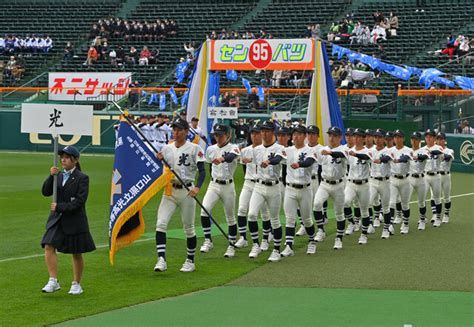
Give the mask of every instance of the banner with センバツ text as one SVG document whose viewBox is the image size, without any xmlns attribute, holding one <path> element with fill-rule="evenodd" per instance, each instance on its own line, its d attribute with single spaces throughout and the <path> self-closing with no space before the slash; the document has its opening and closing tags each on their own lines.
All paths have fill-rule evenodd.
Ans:
<svg viewBox="0 0 474 327">
<path fill-rule="evenodd" d="M 258 39 L 256 40 L 211 40 L 209 70 L 259 70 L 263 69 L 270 70 L 314 70 L 314 40 L 310 39 Z"/>
</svg>

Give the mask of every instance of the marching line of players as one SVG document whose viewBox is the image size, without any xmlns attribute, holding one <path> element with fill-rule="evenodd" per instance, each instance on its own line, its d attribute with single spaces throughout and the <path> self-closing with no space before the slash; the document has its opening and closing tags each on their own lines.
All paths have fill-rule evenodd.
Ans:
<svg viewBox="0 0 474 327">
<path fill-rule="evenodd" d="M 166 271 L 166 233 L 168 223 L 176 209 L 180 207 L 184 230 L 187 237 L 187 258 L 180 271 L 190 272 L 195 270 L 194 257 L 197 245 L 195 230 L 195 201 L 191 198 L 198 194 L 205 178 L 204 162 L 211 164 L 211 179 L 203 199 L 203 205 L 209 213 L 219 201 L 223 204 L 230 243 L 223 256 L 233 258 L 237 249 L 249 247 L 248 230 L 251 242 L 249 258 L 257 258 L 261 253 L 269 250 L 273 242 L 268 261 L 277 262 L 283 257 L 295 255 L 293 248 L 295 235 L 308 237 L 307 254 L 316 254 L 317 243 L 326 239 L 325 225 L 328 221 L 326 213 L 328 198 L 332 199 L 336 221 L 336 236 L 333 249 L 343 249 L 343 236 L 359 232 L 358 244 L 365 245 L 378 227 L 382 227 L 381 237 L 388 240 L 395 232 L 394 225 L 400 224 L 400 235 L 409 233 L 410 210 L 409 203 L 412 193 L 416 192 L 419 211 L 418 230 L 422 231 L 426 229 L 427 211 L 426 204 L 428 191 L 431 191 L 432 226 L 436 227 L 449 222 L 451 183 L 450 169 L 454 156 L 453 150 L 446 147 L 446 135 L 429 129 L 425 133 L 415 132 L 410 135 L 411 148 L 404 145 L 405 135 L 403 131 L 368 130 L 347 128 L 345 135 L 347 143 L 342 145 L 342 129 L 332 126 L 327 132 L 327 146 L 319 145 L 319 129 L 315 126 L 278 127 L 272 120 L 251 127 L 251 144 L 243 149 L 231 143 L 229 126 L 219 124 L 214 126 L 215 144 L 205 150 L 188 140 L 190 127 L 186 119 L 178 118 L 168 127 L 173 133 L 174 143 L 160 145 L 157 158 L 166 160 L 192 191 L 188 191 L 173 177 L 171 194 L 164 194 L 158 210 L 156 238 L 158 260 L 154 271 Z M 205 211 L 201 209 L 201 223 L 205 237 L 199 252 L 206 253 L 214 248 L 211 233 L 211 221 Z M 239 162 L 245 171 L 244 183 L 238 198 L 237 218 L 235 212 L 237 195 L 234 184 L 234 174 Z M 282 207 L 285 219 L 285 237 L 283 246 L 283 228 L 279 218 Z M 167 125 L 159 121 L 147 126 L 158 128 Z M 262 218 L 262 237 L 260 240 L 258 216 Z M 196 172 L 199 172 L 198 182 L 194 182 Z M 296 233 L 297 220 L 302 224 Z M 423 137 L 427 145 L 421 147 Z M 444 215 L 442 211 L 442 199 L 444 203 Z"/>
</svg>

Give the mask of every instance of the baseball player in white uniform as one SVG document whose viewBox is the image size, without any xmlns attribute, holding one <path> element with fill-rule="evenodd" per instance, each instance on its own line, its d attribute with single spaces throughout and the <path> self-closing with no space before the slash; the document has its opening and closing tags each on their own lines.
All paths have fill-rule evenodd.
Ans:
<svg viewBox="0 0 474 327">
<path fill-rule="evenodd" d="M 252 161 L 257 167 L 257 181 L 250 200 L 248 219 L 249 230 L 252 237 L 253 245 L 249 255 L 250 258 L 255 258 L 263 251 L 259 245 L 257 217 L 262 207 L 266 204 L 270 211 L 270 218 L 273 235 L 274 249 L 268 259 L 270 262 L 276 262 L 281 260 L 280 247 L 282 236 L 282 228 L 280 222 L 280 217 L 281 197 L 279 181 L 281 170 L 281 163 L 285 158 L 284 148 L 275 142 L 275 125 L 273 121 L 266 121 L 261 126 L 263 144 L 255 147 L 253 152 L 254 156 Z"/>
<path fill-rule="evenodd" d="M 425 133 L 425 140 L 426 144 L 424 148 L 429 152 L 429 158 L 428 158 L 425 166 L 426 180 L 428 187 L 431 191 L 431 207 L 433 214 L 432 221 L 434 227 L 439 227 L 441 224 L 441 213 L 442 209 L 441 200 L 441 178 L 439 174 L 440 165 L 444 157 L 443 156 L 442 149 L 439 145 L 435 144 L 436 138 L 436 132 L 429 128 Z"/>
<path fill-rule="evenodd" d="M 451 149 L 446 147 L 446 136 L 443 132 L 439 132 L 436 137 L 436 141 L 438 145 L 442 148 L 443 156 L 444 158 L 440 165 L 439 173 L 441 177 L 441 187 L 443 200 L 445 208 L 442 223 L 449 223 L 449 215 L 451 207 L 451 202 L 450 198 L 451 190 L 451 176 L 450 172 L 452 163 L 454 159 L 454 151 Z"/>
<path fill-rule="evenodd" d="M 237 235 L 237 226 L 235 216 L 235 203 L 236 197 L 235 186 L 233 178 L 237 165 L 240 154 L 238 146 L 229 142 L 230 130 L 228 126 L 218 124 L 214 126 L 214 133 L 217 143 L 209 147 L 206 152 L 206 161 L 212 164 L 211 180 L 203 200 L 203 205 L 210 213 L 219 199 L 223 203 L 228 229 L 229 241 L 234 245 Z M 201 221 L 205 239 L 203 244 L 200 249 L 201 252 L 206 253 L 213 248 L 211 236 L 211 221 L 206 212 L 201 209 Z M 235 246 L 229 245 L 224 255 L 224 257 L 235 257 Z"/>
<path fill-rule="evenodd" d="M 412 160 L 412 150 L 404 145 L 404 131 L 397 129 L 394 133 L 395 146 L 391 150 L 393 160 L 391 166 L 390 193 L 391 197 L 390 204 L 390 210 L 393 217 L 396 206 L 397 198 L 400 197 L 403 216 L 403 224 L 408 228 L 410 213 L 409 205 L 410 193 L 410 186 L 408 179 L 410 168 L 410 160 Z"/>
<path fill-rule="evenodd" d="M 307 250 L 307 254 L 316 254 L 315 230 L 312 218 L 312 205 L 313 201 L 312 184 L 312 167 L 316 161 L 314 154 L 314 150 L 305 144 L 306 134 L 306 127 L 302 125 L 298 125 L 293 130 L 293 141 L 294 145 L 285 149 L 286 155 L 287 170 L 286 189 L 283 203 L 286 219 L 285 249 L 281 253 L 282 256 L 294 256 L 293 246 L 295 231 L 295 227 L 299 209 L 303 223 L 309 236 L 309 241 Z"/>
<path fill-rule="evenodd" d="M 316 158 L 316 162 L 312 165 L 311 188 L 312 186 L 313 197 L 314 197 L 319 186 L 320 171 L 321 167 L 318 159 L 319 153 L 323 146 L 319 142 L 319 135 L 320 131 L 318 127 L 314 125 L 309 125 L 311 126 L 307 126 L 307 137 L 308 145 L 313 151 L 314 157 Z M 304 224 L 300 221 L 301 224 L 299 229 L 296 233 L 297 236 L 302 236 L 306 235 L 306 230 Z M 323 214 L 325 218 L 325 224 L 327 220 L 327 206 L 329 202 L 325 201 L 323 207 Z M 325 239 L 316 239 L 315 237 L 315 241 L 321 242 Z M 316 216 L 313 210 L 314 219 Z M 314 198 L 313 201 L 314 204 Z"/>
<path fill-rule="evenodd" d="M 178 118 L 172 125 L 175 138 L 175 142 L 164 146 L 161 151 L 156 155 L 159 160 L 165 159 L 170 166 L 180 177 L 185 184 L 190 188 L 189 193 L 175 176 L 171 181 L 172 189 L 171 194 L 164 194 L 157 213 L 156 238 L 156 246 L 158 257 L 158 261 L 153 269 L 158 272 L 167 271 L 166 256 L 166 233 L 169 222 L 173 214 L 178 207 L 181 209 L 181 213 L 183 228 L 187 238 L 187 258 L 181 269 L 182 272 L 191 272 L 195 270 L 194 258 L 195 254 L 197 240 L 195 232 L 195 211 L 196 203 L 193 198 L 197 195 L 205 179 L 204 156 L 203 150 L 197 145 L 186 141 L 186 137 L 189 127 L 188 123 L 184 120 Z M 198 180 L 195 186 L 194 181 L 197 169 L 199 172 Z"/>
<path fill-rule="evenodd" d="M 151 132 L 153 139 L 153 144 L 158 151 L 161 151 L 161 149 L 164 145 L 168 143 L 171 138 L 171 134 L 172 130 L 171 129 L 166 123 L 164 118 L 162 114 L 158 114 L 157 119 L 157 121 L 151 125 Z"/>
<path fill-rule="evenodd" d="M 390 151 L 385 145 L 385 131 L 378 129 L 374 132 L 375 138 L 375 146 L 371 148 L 372 162 L 370 173 L 370 180 L 369 184 L 370 190 L 370 201 L 374 206 L 377 218 L 381 209 L 382 210 L 384 225 L 382 233 L 382 239 L 388 239 L 392 231 L 393 234 L 393 226 L 391 225 L 390 204 L 390 185 L 389 181 L 390 177 L 390 163 L 392 159 Z M 380 198 L 381 204 L 378 203 Z"/>
<path fill-rule="evenodd" d="M 251 196 L 257 181 L 257 167 L 252 161 L 254 156 L 253 152 L 254 148 L 262 144 L 262 138 L 260 128 L 260 126 L 256 125 L 250 128 L 250 135 L 252 144 L 242 149 L 241 152 L 240 159 L 243 166 L 245 175 L 244 180 L 244 184 L 239 197 L 239 204 L 237 218 L 238 216 L 238 226 L 240 237 L 235 246 L 238 248 L 242 248 L 248 245 L 246 234 L 247 224 L 247 218 Z M 271 227 L 270 224 L 270 213 L 268 207 L 264 205 L 261 211 L 262 221 L 264 233 L 263 234 L 263 239 L 268 247 L 268 239 Z M 258 231 L 256 235 L 257 240 L 258 238 Z"/>
<path fill-rule="evenodd" d="M 412 155 L 414 159 L 410 161 L 410 171 L 409 182 L 411 186 L 411 192 L 416 191 L 417 193 L 418 205 L 420 216 L 418 224 L 418 230 L 425 230 L 426 210 L 426 204 L 427 184 L 425 178 L 425 165 L 428 158 L 428 152 L 424 148 L 420 148 L 420 146 L 422 135 L 418 131 L 411 134 Z M 408 234 L 408 226 L 402 225 L 400 232 L 402 234 Z"/>
<path fill-rule="evenodd" d="M 329 136 L 329 145 L 322 148 L 320 152 L 319 163 L 322 167 L 322 180 L 319 186 L 314 199 L 314 207 L 318 230 L 317 234 L 318 239 L 325 239 L 323 207 L 324 202 L 330 197 L 332 198 L 335 212 L 337 227 L 337 232 L 334 247 L 334 249 L 342 249 L 342 240 L 345 228 L 344 205 L 344 183 L 347 166 L 347 156 L 341 143 L 342 137 L 342 132 L 340 128 L 336 127 L 330 127 L 327 132 Z"/>
<path fill-rule="evenodd" d="M 375 131 L 370 129 L 366 129 L 365 131 L 366 135 L 365 140 L 365 146 L 370 152 L 374 147 L 375 149 Z M 371 234 L 371 233 L 375 233 L 374 218 L 374 212 L 375 206 L 373 206 L 372 202 L 370 202 L 369 207 L 369 216 L 370 224 L 368 229 L 368 233 Z M 380 213 L 380 202 L 379 200 L 378 207 Z M 379 215 L 377 215 L 377 220 L 379 217 Z M 369 181 L 370 183 L 370 178 Z"/>
<path fill-rule="evenodd" d="M 351 206 L 353 201 L 357 199 L 361 210 L 362 222 L 362 232 L 358 242 L 359 245 L 367 244 L 367 236 L 368 228 L 370 224 L 369 211 L 368 212 L 370 198 L 369 189 L 369 185 L 371 154 L 369 150 L 364 145 L 366 135 L 363 129 L 358 128 L 354 130 L 355 141 L 355 145 L 348 151 L 349 174 L 348 174 L 344 192 L 345 201 L 344 208 L 344 214 L 349 223 L 348 229 L 354 229 L 354 221 L 352 218 L 352 211 Z"/>
</svg>

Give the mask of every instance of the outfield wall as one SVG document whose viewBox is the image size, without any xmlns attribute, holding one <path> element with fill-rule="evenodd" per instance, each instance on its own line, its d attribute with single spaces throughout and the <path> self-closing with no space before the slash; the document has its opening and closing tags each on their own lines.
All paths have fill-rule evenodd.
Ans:
<svg viewBox="0 0 474 327">
<path fill-rule="evenodd" d="M 50 135 L 36 134 L 23 134 L 20 132 L 21 120 L 21 111 L 0 111 L 0 150 L 29 151 L 52 151 L 52 139 Z M 115 133 L 113 126 L 119 118 L 118 113 L 94 113 L 94 119 L 93 136 L 65 136 L 60 138 L 60 145 L 74 145 L 82 149 L 86 147 L 85 152 L 92 153 L 114 153 Z M 452 134 L 448 136 L 448 146 L 455 151 L 455 160 L 453 163 L 453 171 L 474 172 L 474 136 Z M 380 127 L 387 130 L 403 129 L 407 136 L 414 131 L 418 130 L 418 124 L 413 122 L 400 122 L 369 120 L 344 120 L 345 126 L 367 128 L 375 129 Z"/>
</svg>

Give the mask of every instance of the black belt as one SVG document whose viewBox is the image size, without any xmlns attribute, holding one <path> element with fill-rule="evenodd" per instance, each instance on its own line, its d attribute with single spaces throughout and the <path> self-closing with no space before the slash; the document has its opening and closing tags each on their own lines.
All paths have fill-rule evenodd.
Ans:
<svg viewBox="0 0 474 327">
<path fill-rule="evenodd" d="M 364 179 L 362 180 L 348 180 L 351 182 L 357 185 L 362 185 L 368 182 L 368 179 Z"/>
<path fill-rule="evenodd" d="M 389 179 L 389 177 L 370 177 L 372 178 L 379 181 L 384 181 Z"/>
<path fill-rule="evenodd" d="M 255 179 L 251 179 L 247 180 L 254 183 L 258 181 Z"/>
<path fill-rule="evenodd" d="M 449 172 L 439 172 L 439 174 L 444 175 L 448 175 L 451 173 Z"/>
<path fill-rule="evenodd" d="M 338 184 L 344 181 L 342 180 L 344 179 L 336 180 L 331 180 L 333 181 L 329 180 L 323 179 L 323 181 L 329 184 L 333 185 Z"/>
<path fill-rule="evenodd" d="M 426 172 L 427 175 L 434 176 L 438 174 L 438 172 Z"/>
<path fill-rule="evenodd" d="M 424 176 L 424 174 L 412 174 L 411 176 L 415 178 L 423 178 Z"/>
<path fill-rule="evenodd" d="M 277 180 L 273 181 L 269 181 L 257 180 L 257 182 L 263 185 L 267 186 L 271 186 L 279 184 L 279 181 Z"/>
<path fill-rule="evenodd" d="M 310 186 L 312 184 L 287 184 L 287 186 L 294 187 L 292 188 L 298 189 L 302 189 Z"/>
<path fill-rule="evenodd" d="M 313 180 L 315 180 L 319 177 L 316 175 L 312 175 L 311 178 Z"/>
<path fill-rule="evenodd" d="M 164 141 L 157 141 L 159 143 L 161 143 L 164 144 L 168 142 Z"/>
<path fill-rule="evenodd" d="M 233 183 L 233 180 L 232 179 L 228 180 L 219 180 L 212 178 L 211 180 L 216 183 L 219 184 L 223 185 L 227 185 Z"/>
<path fill-rule="evenodd" d="M 405 175 L 394 175 L 392 176 L 398 179 L 403 179 L 409 176 L 409 174 Z"/>
<path fill-rule="evenodd" d="M 190 187 L 194 184 L 190 183 L 189 183 L 185 184 L 185 186 L 181 185 L 183 184 L 172 184 L 173 188 L 180 189 L 186 188 L 184 187 L 187 186 L 185 187 Z"/>
</svg>

